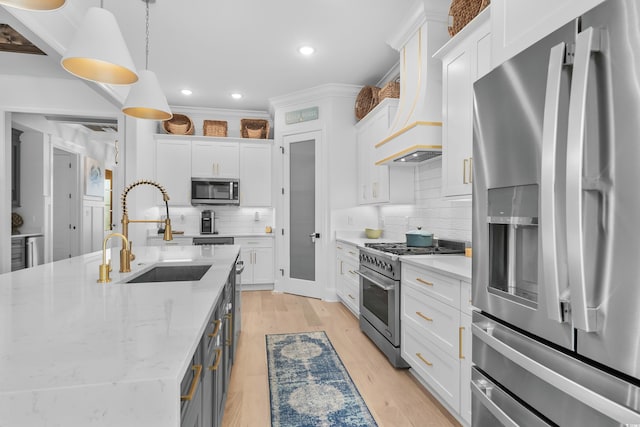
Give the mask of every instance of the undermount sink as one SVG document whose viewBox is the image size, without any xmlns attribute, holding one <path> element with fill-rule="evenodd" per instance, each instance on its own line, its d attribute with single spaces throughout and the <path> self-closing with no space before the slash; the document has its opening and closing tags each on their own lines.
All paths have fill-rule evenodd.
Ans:
<svg viewBox="0 0 640 427">
<path fill-rule="evenodd" d="M 125 283 L 139 283 L 162 282 L 195 281 L 199 281 L 206 273 L 210 269 L 211 265 L 207 264 L 208 265 L 183 265 L 157 266 L 129 280 L 125 281 Z"/>
</svg>

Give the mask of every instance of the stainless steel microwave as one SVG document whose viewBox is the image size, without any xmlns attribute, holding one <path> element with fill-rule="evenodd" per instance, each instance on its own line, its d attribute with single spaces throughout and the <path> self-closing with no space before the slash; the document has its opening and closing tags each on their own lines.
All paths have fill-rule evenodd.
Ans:
<svg viewBox="0 0 640 427">
<path fill-rule="evenodd" d="M 227 178 L 192 178 L 191 183 L 191 201 L 192 205 L 239 205 L 239 180 Z"/>
</svg>

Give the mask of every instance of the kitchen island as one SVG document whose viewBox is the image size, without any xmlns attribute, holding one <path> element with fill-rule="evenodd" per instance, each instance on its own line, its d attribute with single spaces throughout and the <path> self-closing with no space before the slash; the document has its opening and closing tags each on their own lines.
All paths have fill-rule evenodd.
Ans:
<svg viewBox="0 0 640 427">
<path fill-rule="evenodd" d="M 177 427 L 181 421 L 181 380 L 191 367 L 191 362 L 229 276 L 234 273 L 239 246 L 134 247 L 136 259 L 131 262 L 131 273 L 118 273 L 118 248 L 113 249 L 112 283 L 96 283 L 103 253 L 97 252 L 0 276 L 0 426 L 164 426 Z M 121 283 L 158 263 L 178 265 L 211 263 L 211 267 L 199 281 L 165 282 L 127 284 Z"/>
</svg>

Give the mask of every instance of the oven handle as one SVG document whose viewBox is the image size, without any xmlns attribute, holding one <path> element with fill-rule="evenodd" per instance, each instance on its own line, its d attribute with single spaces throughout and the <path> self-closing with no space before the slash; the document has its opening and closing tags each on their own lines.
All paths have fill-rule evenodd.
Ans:
<svg viewBox="0 0 640 427">
<path fill-rule="evenodd" d="M 381 283 L 374 280 L 370 277 L 358 271 L 355 271 L 356 275 L 357 274 L 361 277 L 369 281 L 376 286 L 386 291 L 390 291 L 394 290 L 394 286 L 387 286 Z"/>
</svg>

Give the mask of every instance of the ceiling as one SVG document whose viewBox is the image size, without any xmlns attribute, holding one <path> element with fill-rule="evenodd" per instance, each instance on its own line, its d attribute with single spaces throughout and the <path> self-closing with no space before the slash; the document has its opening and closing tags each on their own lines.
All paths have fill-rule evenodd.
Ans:
<svg viewBox="0 0 640 427">
<path fill-rule="evenodd" d="M 156 73 L 171 106 L 257 110 L 268 111 L 270 98 L 329 83 L 365 85 L 378 83 L 398 62 L 399 54 L 387 43 L 401 28 L 421 0 L 279 0 L 275 1 L 253 0 L 150 0 L 150 46 L 149 69 Z M 115 14 L 137 68 L 145 68 L 145 0 L 104 0 L 103 6 Z M 60 69 L 58 54 L 47 57 L 0 52 L 1 72 L 74 78 Z M 101 5 L 99 0 L 68 0 L 64 8 L 49 14 L 62 14 L 70 7 L 80 18 L 88 7 Z M 317 52 L 310 57 L 304 57 L 296 51 L 303 44 L 313 45 Z M 193 90 L 191 97 L 180 94 L 183 87 Z M 234 91 L 244 95 L 240 101 L 230 98 Z M 51 46 L 44 46 L 31 40 L 46 52 L 52 52 Z M 8 13 L 0 7 L 0 24 Z"/>
</svg>

